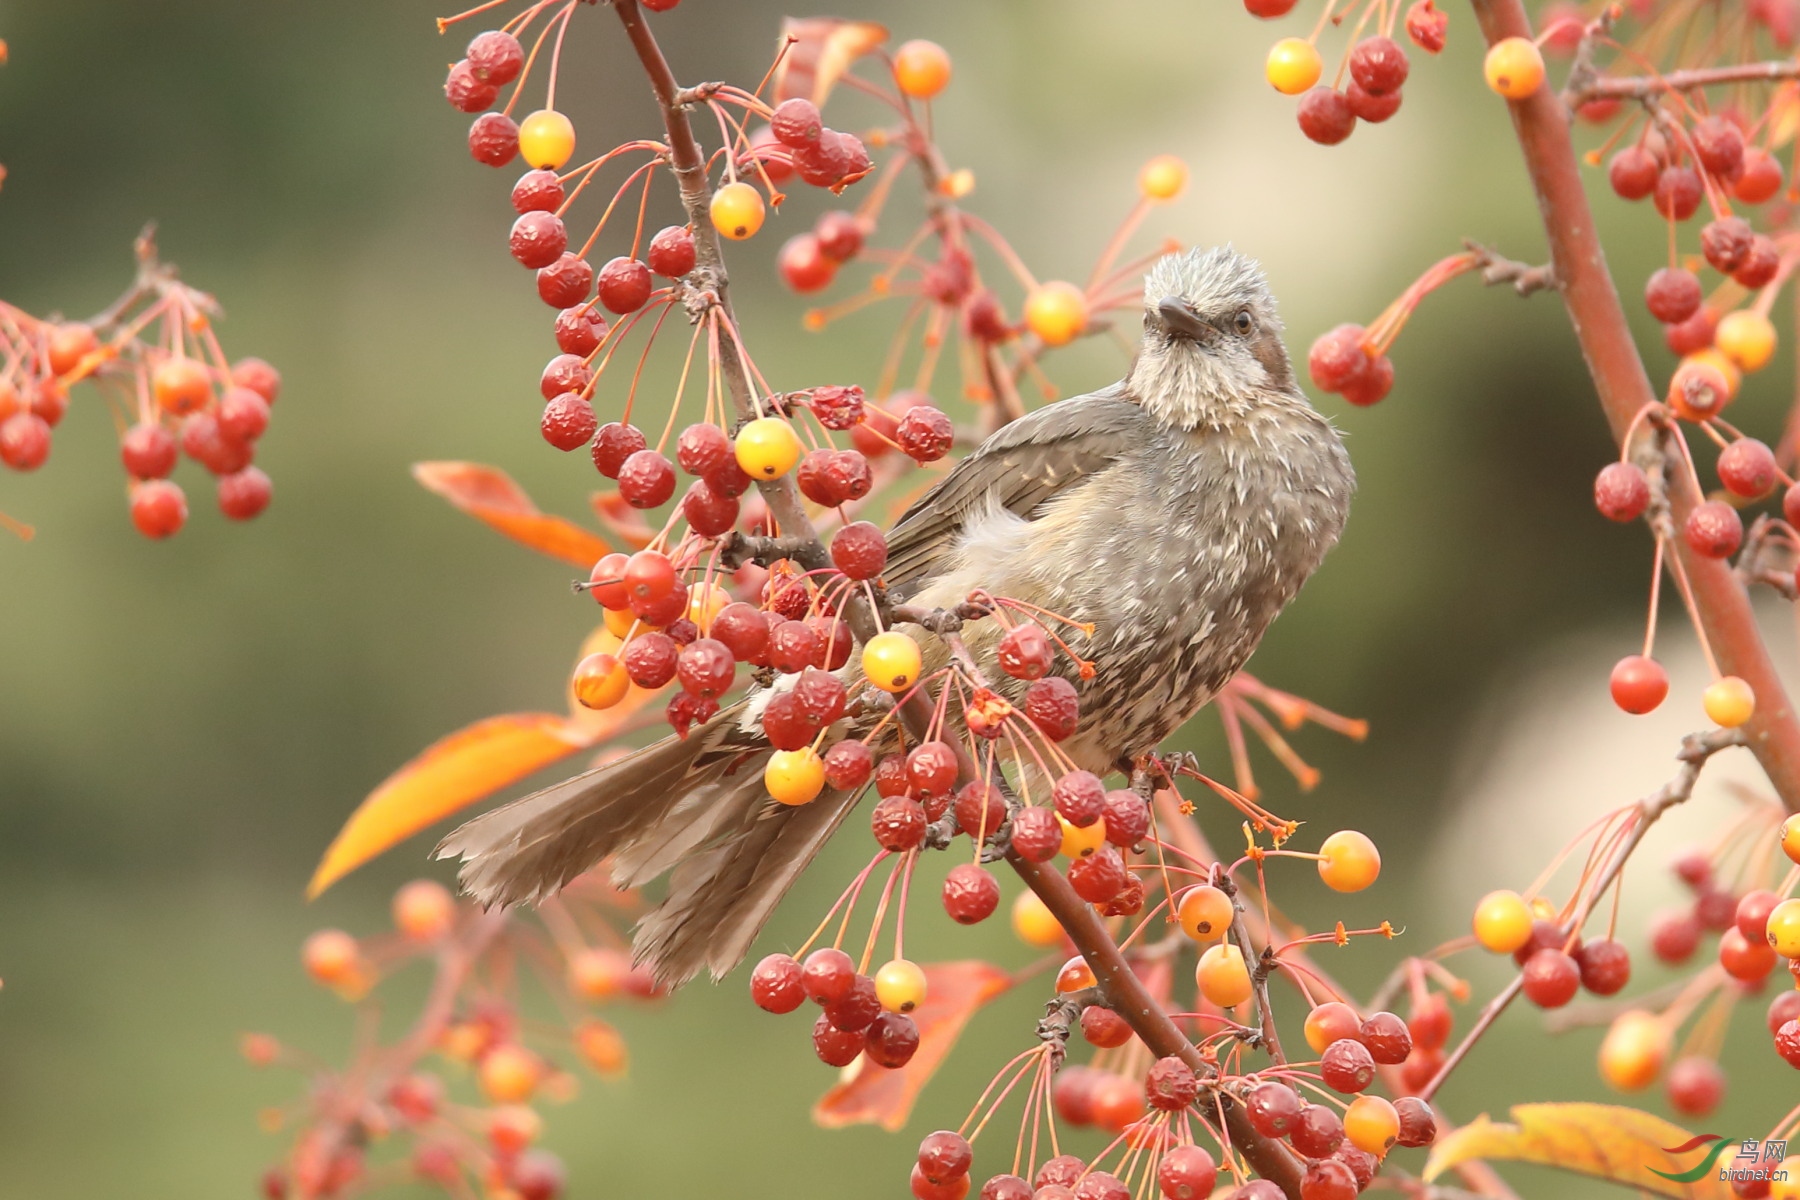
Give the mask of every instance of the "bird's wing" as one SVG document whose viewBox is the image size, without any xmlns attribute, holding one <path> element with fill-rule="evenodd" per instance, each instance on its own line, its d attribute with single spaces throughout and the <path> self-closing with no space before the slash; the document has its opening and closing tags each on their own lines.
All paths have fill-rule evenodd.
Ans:
<svg viewBox="0 0 1800 1200">
<path fill-rule="evenodd" d="M 942 570 L 968 518 L 995 503 L 1028 521 L 1044 501 L 1093 477 L 1135 446 L 1142 446 L 1155 432 L 1154 420 L 1117 385 L 1104 391 L 1065 399 L 1041 408 L 999 430 L 912 505 L 888 534 L 889 556 L 882 578 L 901 599 Z"/>
</svg>

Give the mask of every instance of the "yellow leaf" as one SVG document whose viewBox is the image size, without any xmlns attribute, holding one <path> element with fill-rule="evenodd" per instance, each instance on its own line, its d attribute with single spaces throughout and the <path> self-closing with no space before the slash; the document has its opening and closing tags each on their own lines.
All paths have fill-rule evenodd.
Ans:
<svg viewBox="0 0 1800 1200">
<path fill-rule="evenodd" d="M 381 784 L 355 810 L 326 851 L 309 884 L 306 892 L 311 899 L 354 869 L 427 826 L 589 745 L 601 737 L 554 714 L 524 713 L 487 718 L 439 740 Z"/>
<path fill-rule="evenodd" d="M 1481 1159 L 1535 1163 L 1607 1180 L 1678 1200 L 1733 1200 L 1730 1185 L 1718 1177 L 1739 1144 L 1713 1139 L 1690 1147 L 1696 1140 L 1691 1133 L 1658 1117 L 1626 1107 L 1589 1103 L 1546 1103 L 1515 1106 L 1510 1112 L 1516 1124 L 1495 1123 L 1484 1115 L 1436 1141 L 1422 1177 L 1428 1183 L 1462 1162 Z"/>
<path fill-rule="evenodd" d="M 856 59 L 880 46 L 889 37 L 887 28 L 877 23 L 821 17 L 783 20 L 782 43 L 787 48 L 776 74 L 773 91 L 774 102 L 802 96 L 822 107 L 834 85 Z"/>
<path fill-rule="evenodd" d="M 526 546 L 587 570 L 612 547 L 604 538 L 562 518 L 543 514 L 507 473 L 485 465 L 463 462 L 425 462 L 414 464 L 413 473 L 418 482 L 462 510 Z"/>
<path fill-rule="evenodd" d="M 1771 149 L 1778 149 L 1792 141 L 1800 124 L 1800 86 L 1792 81 L 1779 84 L 1770 100 L 1769 109 L 1768 144 Z"/>
<path fill-rule="evenodd" d="M 918 1027 L 921 1042 L 906 1066 L 891 1070 L 871 1064 L 866 1057 L 856 1059 L 851 1074 L 819 1100 L 812 1111 L 815 1122 L 824 1128 L 838 1128 L 854 1124 L 876 1124 L 891 1132 L 901 1130 L 917 1097 L 954 1046 L 965 1024 L 980 1007 L 1012 987 L 1012 976 L 980 960 L 926 965 L 926 1000 L 911 1014 Z"/>
</svg>

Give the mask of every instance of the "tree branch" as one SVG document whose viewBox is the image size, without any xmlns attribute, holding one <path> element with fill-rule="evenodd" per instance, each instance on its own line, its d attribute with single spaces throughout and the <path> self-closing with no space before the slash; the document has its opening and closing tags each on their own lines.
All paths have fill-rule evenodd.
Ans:
<svg viewBox="0 0 1800 1200">
<path fill-rule="evenodd" d="M 1556 281 L 1615 440 L 1622 439 L 1636 414 L 1657 399 L 1629 329 L 1593 221 L 1571 137 L 1568 112 L 1547 84 L 1526 99 L 1508 103 L 1515 130 L 1538 200 Z M 1748 744 L 1788 812 L 1800 812 L 1800 724 L 1758 629 L 1747 593 L 1727 563 L 1697 555 L 1678 537 L 1671 543 L 1690 579 L 1701 624 L 1723 671 L 1743 678 L 1755 692 L 1756 713 L 1744 728 Z M 1478 21 L 1489 44 L 1511 36 L 1531 36 L 1522 0 L 1471 0 Z M 1674 519 L 1680 523 L 1702 498 L 1686 475 L 1676 474 L 1670 479 L 1669 496 Z"/>
<path fill-rule="evenodd" d="M 1728 66 L 1679 70 L 1656 76 L 1594 77 L 1584 82 L 1570 97 L 1574 106 L 1595 99 L 1645 99 L 1670 93 L 1745 82 L 1770 82 L 1800 78 L 1800 60 L 1789 59 L 1737 64 Z"/>
</svg>

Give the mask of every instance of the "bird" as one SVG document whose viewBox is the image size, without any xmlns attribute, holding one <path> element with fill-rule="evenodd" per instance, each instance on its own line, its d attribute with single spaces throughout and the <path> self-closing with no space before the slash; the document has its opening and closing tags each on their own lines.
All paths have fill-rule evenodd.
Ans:
<svg viewBox="0 0 1800 1200">
<path fill-rule="evenodd" d="M 1227 246 L 1165 254 L 1146 273 L 1142 341 L 1123 379 L 1105 388 L 1050 403 L 1000 428 L 915 501 L 891 528 L 882 583 L 912 611 L 954 608 L 977 590 L 1035 605 L 1073 623 L 1060 627 L 1073 656 L 1052 668 L 1076 687 L 1082 717 L 1061 748 L 1076 767 L 1104 776 L 1140 759 L 1212 699 L 1246 663 L 1268 627 L 1340 538 L 1356 483 L 1341 436 L 1300 390 L 1283 342 L 1276 302 L 1260 265 Z M 461 860 L 461 887 L 485 907 L 539 902 L 605 860 L 618 887 L 637 887 L 668 873 L 667 896 L 637 924 L 633 955 L 669 987 L 707 971 L 719 979 L 743 960 L 780 900 L 856 806 L 861 793 L 828 789 L 804 806 L 777 805 L 766 792 L 762 769 L 772 751 L 760 728 L 760 713 L 787 676 L 720 711 L 704 724 L 478 816 L 446 836 L 435 855 Z M 1002 630 L 995 620 L 976 620 L 961 629 L 963 644 L 997 689 L 1016 703 L 1024 683 L 992 669 Z M 949 649 L 938 635 L 912 624 L 928 673 L 949 661 Z M 877 715 L 841 717 L 826 740 L 867 734 Z M 890 721 L 872 750 L 897 750 L 900 736 Z M 861 681 L 855 656 L 842 670 L 853 694 Z"/>
</svg>

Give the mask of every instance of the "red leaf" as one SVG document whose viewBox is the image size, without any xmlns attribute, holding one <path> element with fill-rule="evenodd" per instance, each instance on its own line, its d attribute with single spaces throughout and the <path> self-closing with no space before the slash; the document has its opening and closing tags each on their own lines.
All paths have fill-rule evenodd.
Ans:
<svg viewBox="0 0 1800 1200">
<path fill-rule="evenodd" d="M 561 518 L 544 514 L 505 472 L 483 465 L 464 462 L 424 462 L 413 465 L 413 476 L 425 487 L 509 537 L 544 554 L 587 569 L 613 548 L 601 536 Z"/>
</svg>

